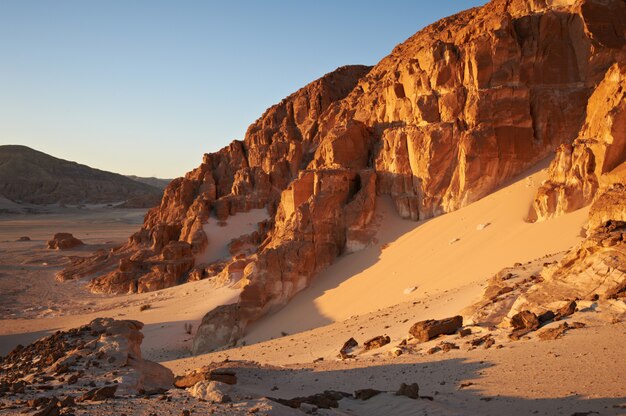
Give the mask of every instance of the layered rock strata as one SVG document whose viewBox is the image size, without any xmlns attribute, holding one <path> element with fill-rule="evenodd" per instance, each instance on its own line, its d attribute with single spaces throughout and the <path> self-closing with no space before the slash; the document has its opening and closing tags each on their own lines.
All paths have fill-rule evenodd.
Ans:
<svg viewBox="0 0 626 416">
<path fill-rule="evenodd" d="M 614 185 L 595 199 L 590 209 L 587 236 L 582 242 L 565 253 L 559 261 L 547 262 L 529 277 L 524 278 L 523 274 L 535 266 L 529 264 L 503 270 L 490 280 L 482 300 L 466 311 L 472 323 L 487 326 L 515 326 L 512 317 L 533 314 L 540 323 L 530 330 L 536 330 L 540 324 L 571 315 L 576 309 L 576 301 L 602 302 L 602 309 L 614 309 L 617 316 L 624 314 L 623 303 L 618 300 L 626 298 L 626 223 L 625 219 L 626 193 L 622 185 Z"/>
<path fill-rule="evenodd" d="M 585 123 L 574 142 L 561 145 L 557 150 L 555 158 L 549 167 L 549 178 L 540 188 L 533 204 L 534 212 L 531 219 L 544 219 L 576 210 L 590 204 L 600 189 L 601 191 L 617 183 L 624 184 L 626 165 L 626 104 L 626 63 L 622 62 L 614 65 L 607 71 L 602 81 L 595 90 L 588 103 Z"/>
</svg>

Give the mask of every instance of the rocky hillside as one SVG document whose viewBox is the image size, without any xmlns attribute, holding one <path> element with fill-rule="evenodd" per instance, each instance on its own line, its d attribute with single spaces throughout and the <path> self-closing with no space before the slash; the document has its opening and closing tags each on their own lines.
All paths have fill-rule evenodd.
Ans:
<svg viewBox="0 0 626 416">
<path fill-rule="evenodd" d="M 121 175 L 92 168 L 77 163 L 59 159 L 27 147 L 18 145 L 2 145 L 0 149 L 0 194 L 9 199 L 16 202 L 35 204 L 76 204 L 120 202 L 137 198 L 150 203 L 141 205 L 148 207 L 155 206 L 162 193 L 159 188 L 133 180 Z"/>
<path fill-rule="evenodd" d="M 106 292 L 149 291 L 200 278 L 240 278 L 240 301 L 208 312 L 194 342 L 194 352 L 207 351 L 238 339 L 249 324 L 268 312 L 285 304 L 339 255 L 368 245 L 377 195 L 390 195 L 401 217 L 414 220 L 425 219 L 458 209 L 490 193 L 499 185 L 552 154 L 561 145 L 571 143 L 581 131 L 599 131 L 583 123 L 588 117 L 588 101 L 595 89 L 612 89 L 601 82 L 613 64 L 626 62 L 626 4 L 620 0 L 542 1 L 494 0 L 486 5 L 451 16 L 423 29 L 397 47 L 375 67 L 343 67 L 311 83 L 273 107 L 250 126 L 243 141 L 235 141 L 218 152 L 205 155 L 202 165 L 168 185 L 160 206 L 150 211 L 141 230 L 131 237 L 124 247 L 82 262 L 60 274 L 63 280 L 117 264 L 117 269 L 92 280 L 91 290 Z M 196 258 L 210 244 L 203 225 L 255 208 L 267 208 L 270 219 L 259 224 L 256 233 L 234 237 L 230 257 L 211 264 L 196 264 Z M 608 157 L 611 167 L 619 165 L 624 152 Z M 241 245 L 253 246 L 255 250 L 237 251 Z"/>
<path fill-rule="evenodd" d="M 141 177 L 134 175 L 126 175 L 129 179 L 146 184 L 159 189 L 165 189 L 172 179 L 164 179 L 153 177 Z"/>
</svg>

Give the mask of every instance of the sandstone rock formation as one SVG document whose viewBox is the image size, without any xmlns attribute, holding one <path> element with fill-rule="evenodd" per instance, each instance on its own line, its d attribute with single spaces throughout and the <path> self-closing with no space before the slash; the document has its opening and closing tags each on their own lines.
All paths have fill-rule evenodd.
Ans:
<svg viewBox="0 0 626 416">
<path fill-rule="evenodd" d="M 534 212 L 531 219 L 543 219 L 578 209 L 591 203 L 599 188 L 606 188 L 615 183 L 624 183 L 624 173 L 626 169 L 626 63 L 622 62 L 614 65 L 609 69 L 589 100 L 587 107 L 586 120 L 574 143 L 565 143 L 558 148 L 555 158 L 550 167 L 548 181 L 541 186 L 533 204 Z"/>
<path fill-rule="evenodd" d="M 487 5 L 451 16 L 423 29 L 396 48 L 375 67 L 343 67 L 315 81 L 273 107 L 249 128 L 243 141 L 236 141 L 218 152 L 206 155 L 201 166 L 169 185 L 159 206 L 148 213 L 143 228 L 129 239 L 129 243 L 91 262 L 106 267 L 118 262 L 118 268 L 94 280 L 92 290 L 108 292 L 147 291 L 169 286 L 192 278 L 205 278 L 226 269 L 233 261 L 241 261 L 240 300 L 207 313 L 194 339 L 194 352 L 204 352 L 238 340 L 248 325 L 269 311 L 282 306 L 340 254 L 361 248 L 369 242 L 377 195 L 391 196 L 402 218 L 424 219 L 459 208 L 489 194 L 495 187 L 551 154 L 560 145 L 571 142 L 582 129 L 589 96 L 615 62 L 625 62 L 626 5 L 620 0 L 543 1 L 493 0 Z M 195 264 L 195 258 L 211 243 L 202 226 L 254 208 L 266 208 L 271 219 L 260 224 L 256 236 L 243 237 L 231 245 L 235 257 L 207 265 Z M 71 270 L 58 277 L 73 277 Z"/>
<path fill-rule="evenodd" d="M 463 325 L 463 316 L 455 316 L 440 320 L 427 320 L 418 322 L 411 326 L 409 333 L 416 339 L 421 342 L 426 342 L 440 335 L 450 335 L 456 333 Z"/>
<path fill-rule="evenodd" d="M 87 325 L 67 331 L 58 331 L 54 334 L 43 338 L 25 347 L 19 346 L 0 361 L 0 387 L 10 389 L 15 400 L 36 402 L 51 398 L 48 391 L 52 390 L 56 396 L 64 395 L 73 404 L 75 398 L 80 401 L 98 401 L 109 397 L 134 395 L 154 391 L 162 391 L 172 388 L 174 379 L 172 372 L 159 364 L 142 359 L 140 345 L 144 336 L 140 331 L 143 326 L 141 322 L 106 318 L 98 318 Z M 85 386 L 92 386 L 87 392 Z"/>
<path fill-rule="evenodd" d="M 12 201 L 35 204 L 93 204 L 121 202 L 132 198 L 134 207 L 140 208 L 153 206 L 153 202 L 162 195 L 162 189 L 136 181 L 121 175 L 92 168 L 87 166 L 53 157 L 25 146 L 13 145 L 1 145 L 0 150 L 0 194 Z"/>
<path fill-rule="evenodd" d="M 615 299 L 626 298 L 626 225 L 624 209 L 626 205 L 626 193 L 622 184 L 613 184 L 608 190 L 596 197 L 590 209 L 587 234 L 586 239 L 571 249 L 557 262 L 547 262 L 538 274 L 523 279 L 505 269 L 490 280 L 482 300 L 467 311 L 472 323 L 485 326 L 499 325 L 504 327 L 512 326 L 514 330 L 511 336 L 518 337 L 550 321 L 563 319 L 573 314 L 578 306 L 575 300 L 602 301 L 605 308 L 610 308 Z M 617 314 L 623 313 L 623 306 L 617 305 Z M 560 332 L 555 329 L 554 336 L 558 337 Z M 568 326 L 559 328 L 565 330 Z"/>
<path fill-rule="evenodd" d="M 70 233 L 56 233 L 52 239 L 47 242 L 48 249 L 63 250 L 74 248 L 85 244 L 82 241 L 76 238 Z"/>
</svg>

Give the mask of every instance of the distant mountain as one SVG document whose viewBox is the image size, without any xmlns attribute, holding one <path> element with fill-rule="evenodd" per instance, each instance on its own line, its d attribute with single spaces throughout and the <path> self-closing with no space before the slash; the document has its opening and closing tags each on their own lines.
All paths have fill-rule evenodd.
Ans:
<svg viewBox="0 0 626 416">
<path fill-rule="evenodd" d="M 164 190 L 167 185 L 173 180 L 171 179 L 164 179 L 153 177 L 141 177 L 133 175 L 127 175 L 125 176 L 135 181 L 143 183 L 159 189 Z"/>
<path fill-rule="evenodd" d="M 149 207 L 158 204 L 162 193 L 162 188 L 149 185 L 122 175 L 96 169 L 74 162 L 59 159 L 28 147 L 19 145 L 2 145 L 0 149 L 0 194 L 10 200 L 19 203 L 42 204 L 69 204 L 112 203 L 140 199 L 142 207 Z"/>
</svg>

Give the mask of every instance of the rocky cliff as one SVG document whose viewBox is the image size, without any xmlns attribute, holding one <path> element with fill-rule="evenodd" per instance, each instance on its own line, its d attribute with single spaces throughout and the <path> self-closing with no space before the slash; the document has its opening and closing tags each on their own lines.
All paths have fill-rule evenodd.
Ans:
<svg viewBox="0 0 626 416">
<path fill-rule="evenodd" d="M 549 178 L 540 188 L 533 204 L 534 212 L 531 219 L 543 219 L 578 209 L 591 203 L 598 192 L 617 183 L 624 183 L 626 163 L 626 64 L 622 62 L 611 67 L 588 101 L 585 123 L 573 143 L 565 143 L 559 147 L 549 170 Z"/>
<path fill-rule="evenodd" d="M 368 243 L 377 195 L 390 195 L 403 218 L 424 219 L 462 207 L 488 194 L 498 185 L 540 161 L 564 143 L 571 143 L 583 126 L 589 97 L 614 62 L 624 62 L 626 6 L 621 0 L 550 1 L 494 0 L 486 5 L 446 18 L 416 33 L 374 67 L 343 67 L 312 83 L 271 108 L 247 130 L 246 138 L 204 158 L 202 166 L 169 184 L 160 206 L 150 211 L 142 228 L 125 246 L 61 273 L 60 277 L 67 278 L 117 264 L 114 270 L 93 280 L 92 290 L 111 292 L 142 291 L 163 288 L 193 278 L 208 278 L 238 263 L 242 293 L 238 303 L 222 306 L 206 315 L 194 341 L 194 352 L 203 352 L 236 340 L 249 324 L 273 308 L 280 307 L 341 253 L 358 249 Z M 236 240 L 254 246 L 254 251 L 208 265 L 195 264 L 196 257 L 211 243 L 202 226 L 254 208 L 267 208 L 270 219 L 259 224 L 256 232 Z"/>
</svg>

